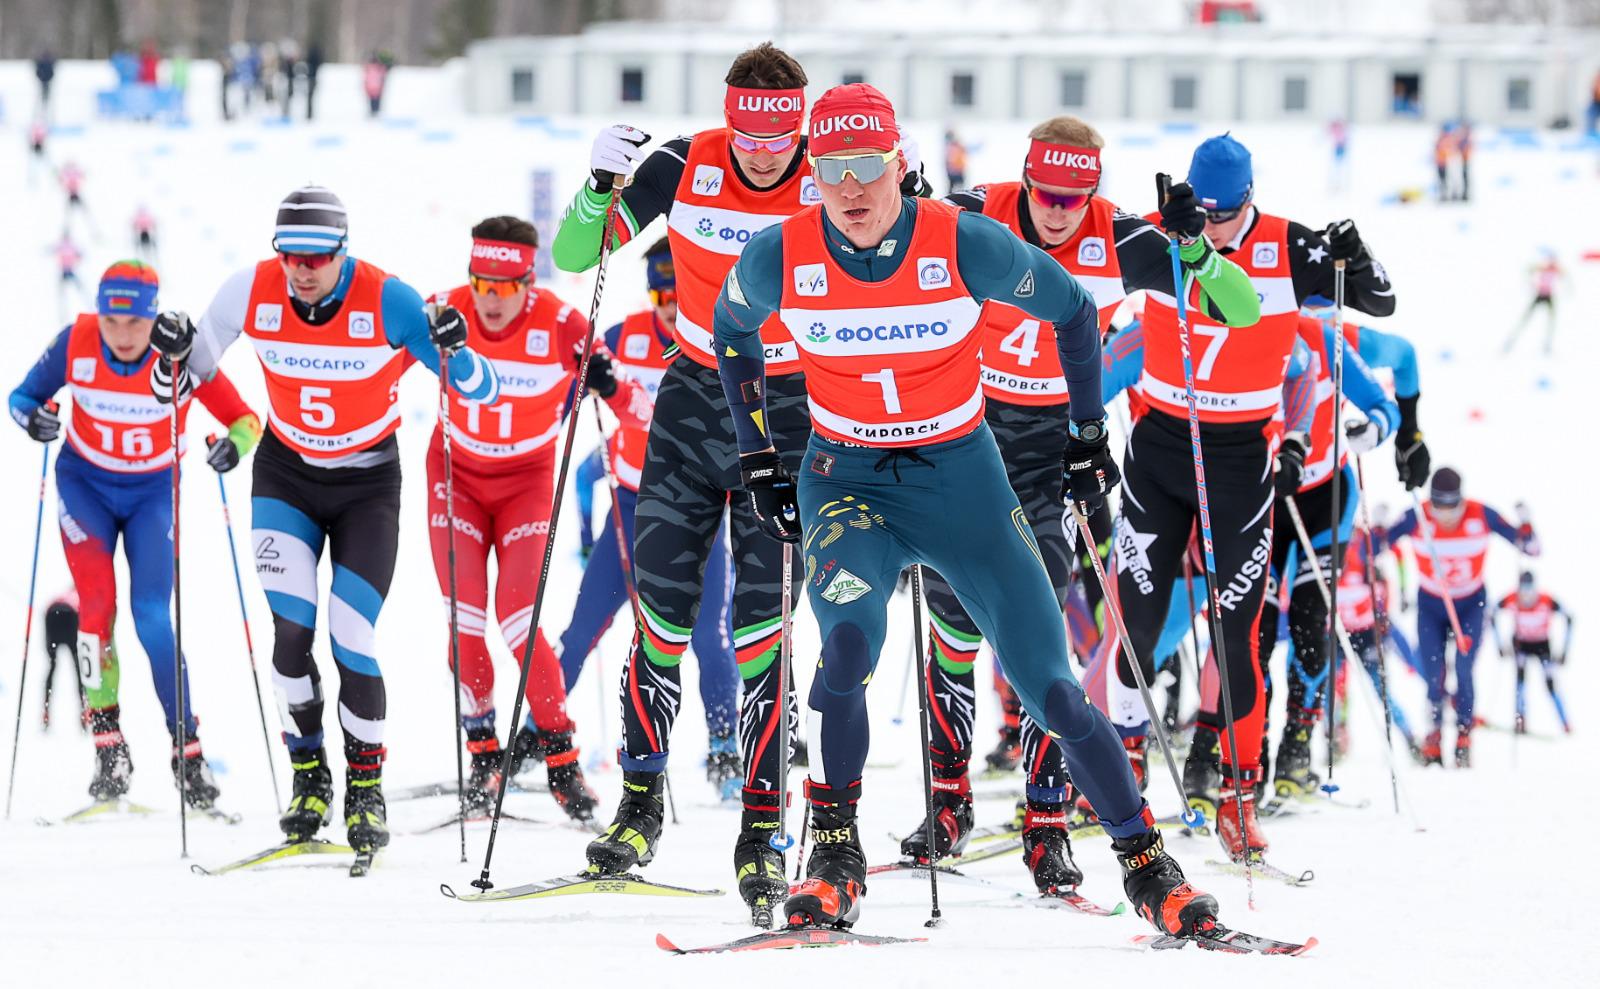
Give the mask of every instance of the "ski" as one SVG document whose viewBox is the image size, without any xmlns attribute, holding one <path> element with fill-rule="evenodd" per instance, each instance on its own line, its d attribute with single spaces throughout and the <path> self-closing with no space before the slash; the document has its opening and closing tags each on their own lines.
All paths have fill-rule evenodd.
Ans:
<svg viewBox="0 0 1600 989">
<path fill-rule="evenodd" d="M 457 792 L 457 784 L 454 780 L 422 784 L 386 791 L 385 795 L 388 802 L 407 801 L 443 796 L 455 796 Z M 548 784 L 533 781 L 521 782 L 514 779 L 508 792 L 513 793 L 533 793 L 548 794 Z"/>
<path fill-rule="evenodd" d="M 928 868 L 927 864 L 907 862 L 894 863 L 867 867 L 867 875 L 888 878 L 913 878 L 928 879 Z M 946 865 L 934 866 L 942 882 L 986 888 L 994 888 L 999 885 L 986 879 L 966 874 Z"/>
<path fill-rule="evenodd" d="M 37 825 L 46 827 L 61 824 L 74 824 L 90 822 L 110 816 L 123 818 L 148 816 L 161 813 L 155 809 L 122 799 L 97 801 L 56 821 L 43 817 L 38 817 L 34 820 Z"/>
<path fill-rule="evenodd" d="M 1026 894 L 1018 894 L 1026 904 L 1036 907 L 1050 909 L 1066 909 L 1090 916 L 1103 917 L 1118 916 L 1125 912 L 1126 904 L 1120 901 L 1112 909 L 1106 909 L 1083 896 L 1074 889 L 1041 894 L 1031 897 Z"/>
<path fill-rule="evenodd" d="M 1319 943 L 1314 936 L 1301 943 L 1280 941 L 1230 929 L 1217 925 L 1210 934 L 1185 937 L 1161 934 L 1146 934 L 1134 936 L 1133 943 L 1157 950 L 1181 949 L 1192 943 L 1202 949 L 1234 954 L 1252 954 L 1297 956 L 1306 953 Z"/>
<path fill-rule="evenodd" d="M 1315 877 L 1314 871 L 1309 869 L 1297 874 L 1289 872 L 1271 864 L 1260 858 L 1251 860 L 1249 871 L 1254 875 L 1282 882 L 1294 887 L 1302 887 L 1313 881 Z M 1242 877 L 1246 875 L 1245 863 L 1208 859 L 1207 864 L 1229 874 Z"/>
<path fill-rule="evenodd" d="M 876 946 L 927 942 L 927 938 L 909 938 L 860 934 L 834 927 L 806 925 L 765 932 L 718 944 L 691 948 L 681 948 L 662 934 L 656 936 L 657 948 L 678 955 L 707 954 L 772 949 L 785 949 L 853 945 Z"/>
<path fill-rule="evenodd" d="M 236 861 L 216 868 L 208 869 L 197 864 L 191 864 L 191 871 L 198 875 L 212 876 L 250 869 L 294 857 L 355 854 L 355 850 L 350 846 L 331 842 L 324 839 L 310 839 L 302 841 L 282 843 Z"/>
<path fill-rule="evenodd" d="M 975 828 L 969 837 L 968 846 L 979 845 L 989 845 L 975 852 L 967 851 L 958 858 L 964 863 L 977 862 L 1009 853 L 1020 848 L 1021 828 L 1008 824 Z M 1068 832 L 1072 838 L 1097 836 L 1104 834 L 1104 828 L 1098 821 L 1069 823 Z M 1155 822 L 1155 827 L 1161 831 L 1183 828 L 1182 818 L 1176 814 L 1159 818 Z"/>
<path fill-rule="evenodd" d="M 585 874 L 573 874 L 502 889 L 491 889 L 478 892 L 457 894 L 448 884 L 441 884 L 439 892 L 446 897 L 464 902 L 493 902 L 534 899 L 570 895 L 595 894 L 614 894 L 675 897 L 708 897 L 724 895 L 724 891 L 715 889 L 695 889 L 652 882 L 632 874 L 604 876 Z"/>
<path fill-rule="evenodd" d="M 1307 791 L 1281 784 L 1275 794 L 1261 808 L 1260 815 L 1276 817 L 1307 811 L 1315 811 L 1324 807 L 1332 807 L 1349 810 L 1365 810 L 1371 806 L 1371 799 L 1349 800 L 1315 790 Z"/>
<path fill-rule="evenodd" d="M 570 827 L 579 828 L 588 833 L 596 830 L 584 822 L 570 821 L 554 822 L 510 813 L 502 812 L 501 821 L 550 827 Z M 412 836 L 432 833 L 455 827 L 461 822 L 461 814 L 451 814 L 441 820 L 410 832 Z M 466 823 L 470 825 L 490 823 L 492 819 L 489 814 L 466 817 Z"/>
<path fill-rule="evenodd" d="M 214 807 L 197 810 L 198 814 L 207 819 L 231 826 L 241 823 L 243 819 L 242 814 L 237 812 L 229 813 Z"/>
</svg>

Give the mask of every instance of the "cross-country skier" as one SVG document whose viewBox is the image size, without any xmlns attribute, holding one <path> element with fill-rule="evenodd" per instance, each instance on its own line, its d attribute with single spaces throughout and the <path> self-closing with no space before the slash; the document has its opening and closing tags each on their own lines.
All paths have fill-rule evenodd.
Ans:
<svg viewBox="0 0 1600 989">
<path fill-rule="evenodd" d="M 616 525 L 624 528 L 623 550 L 631 549 L 638 492 L 645 460 L 648 426 L 619 420 L 620 425 L 608 439 L 603 455 L 609 458 L 609 470 L 617 485 L 615 504 L 605 512 L 594 552 L 590 555 L 568 627 L 560 638 L 560 658 L 567 690 L 571 690 L 593 648 L 621 608 L 630 607 L 631 574 L 624 575 Z M 698 662 L 700 691 L 710 740 L 706 774 L 726 799 L 739 799 L 743 779 L 735 733 L 738 710 L 739 677 L 729 622 L 732 608 L 732 572 L 724 529 L 719 531 L 707 557 L 701 609 L 690 641 Z M 676 277 L 668 240 L 663 237 L 646 249 L 644 257 L 650 307 L 633 313 L 606 331 L 604 339 L 613 361 L 654 397 L 672 360 L 673 329 L 678 313 Z"/>
<path fill-rule="evenodd" d="M 1066 115 L 1033 127 L 1020 181 L 992 183 L 950 196 L 946 201 L 997 220 L 1022 240 L 1045 251 L 1089 291 L 1103 332 L 1128 292 L 1170 289 L 1172 272 L 1166 230 L 1185 237 L 1184 264 L 1225 323 L 1236 328 L 1254 323 L 1261 315 L 1252 284 L 1239 267 L 1219 257 L 1200 235 L 1206 216 L 1192 196 L 1176 195 L 1163 208 L 1160 228 L 1098 196 L 1104 139 L 1090 124 Z M 1068 434 L 1069 399 L 1050 324 L 1004 302 L 990 301 L 979 324 L 986 421 L 995 438 L 1012 487 L 1023 506 L 1061 607 L 1067 600 L 1072 556 L 1062 524 L 1065 511 L 1060 495 L 1060 462 Z M 925 570 L 931 649 L 925 666 L 934 713 L 930 738 L 934 783 L 934 858 L 960 851 L 974 823 L 969 775 L 975 701 L 973 668 L 983 636 L 952 588 L 934 569 Z M 1066 828 L 1066 787 L 1058 746 L 1024 720 L 1017 736 L 1035 742 L 1025 753 L 1029 776 L 1023 838 L 1025 858 L 1040 888 L 1076 886 L 1082 875 L 1072 866 Z M 929 859 L 925 827 L 919 824 L 902 843 L 902 854 L 920 861 Z"/>
<path fill-rule="evenodd" d="M 1517 590 L 1501 599 L 1496 608 L 1496 615 L 1509 611 L 1513 618 L 1513 632 L 1509 648 L 1501 651 L 1514 659 L 1516 666 L 1516 712 L 1514 729 L 1517 734 L 1526 733 L 1526 695 L 1525 679 L 1528 662 L 1537 660 L 1543 672 L 1546 686 L 1565 733 L 1572 732 L 1565 705 L 1556 685 L 1556 669 L 1566 663 L 1573 627 L 1573 616 L 1555 598 L 1540 589 L 1532 571 L 1524 571 L 1520 576 Z M 1564 643 L 1559 655 L 1552 655 L 1551 625 L 1558 614 L 1565 620 Z"/>
<path fill-rule="evenodd" d="M 1514 527 L 1500 513 L 1478 501 L 1464 497 L 1460 473 L 1443 466 L 1433 474 L 1428 500 L 1422 503 L 1420 518 L 1416 509 L 1407 510 L 1386 532 L 1391 543 L 1411 537 L 1418 570 L 1417 617 L 1418 653 L 1427 686 L 1433 727 L 1421 745 L 1424 764 L 1442 764 L 1442 733 L 1449 667 L 1446 649 L 1453 638 L 1455 685 L 1452 699 L 1456 718 L 1455 766 L 1470 767 L 1474 704 L 1474 661 L 1482 636 L 1486 604 L 1484 573 L 1491 535 L 1497 535 L 1531 557 L 1541 550 L 1530 523 Z M 1461 636 L 1456 638 L 1444 596 L 1448 595 Z"/>
<path fill-rule="evenodd" d="M 1193 799 L 1215 807 L 1219 838 L 1233 859 L 1259 854 L 1267 845 L 1255 815 L 1254 790 L 1258 782 L 1266 710 L 1257 634 L 1274 528 L 1273 416 L 1280 402 L 1285 370 L 1295 340 L 1300 308 L 1307 298 L 1334 296 L 1334 260 L 1346 261 L 1347 305 L 1386 316 L 1395 304 L 1388 281 L 1349 219 L 1330 225 L 1325 236 L 1302 225 L 1258 210 L 1253 201 L 1253 173 L 1249 151 L 1230 135 L 1205 140 L 1193 154 L 1187 179 L 1206 214 L 1204 237 L 1249 274 L 1262 301 L 1260 322 L 1240 331 L 1225 326 L 1189 301 L 1187 315 L 1215 558 L 1220 614 L 1212 616 L 1228 661 L 1228 691 L 1236 723 L 1223 726 L 1216 712 L 1202 711 L 1185 770 L 1185 788 Z M 1108 702 L 1114 707 L 1134 689 L 1130 660 L 1136 658 L 1153 677 L 1153 652 L 1184 550 L 1199 519 L 1201 494 L 1194 483 L 1188 405 L 1175 300 L 1170 290 L 1148 292 L 1144 315 L 1144 370 L 1140 385 L 1143 406 L 1128 441 L 1117 544 L 1118 590 L 1137 656 L 1120 658 L 1116 677 L 1108 679 Z M 1280 470 L 1296 455 L 1292 444 L 1275 455 Z M 1239 763 L 1221 762 L 1236 749 Z"/>
<path fill-rule="evenodd" d="M 992 644 L 1027 712 L 1060 740 L 1073 779 L 1098 810 L 1122 863 L 1126 894 L 1139 914 L 1163 931 L 1193 933 L 1214 924 L 1216 900 L 1188 885 L 1154 827 L 1113 727 L 1088 701 L 1071 671 L 1059 603 L 984 416 L 978 329 L 985 300 L 1003 301 L 1052 326 L 1070 398 L 1061 490 L 1093 513 L 1119 476 L 1108 448 L 1100 393 L 1100 336 L 1094 300 L 1049 254 L 1026 243 L 997 221 L 945 204 L 902 197 L 900 183 L 907 171 L 892 104 L 871 85 L 851 84 L 828 90 L 812 110 L 808 151 L 823 203 L 754 236 L 718 295 L 715 324 L 719 371 L 739 442 L 741 473 L 748 500 L 768 535 L 801 546 L 806 587 L 821 630 L 822 652 L 809 697 L 811 851 L 805 881 L 784 904 L 789 923 L 853 923 L 867 889 L 857 812 L 869 743 L 865 692 L 885 641 L 887 606 L 902 568 L 920 562 L 940 569 Z M 775 314 L 799 348 L 814 428 L 799 476 L 790 475 L 775 448 L 766 410 L 764 325 Z"/>
<path fill-rule="evenodd" d="M 454 309 L 466 318 L 468 346 L 488 360 L 500 382 L 499 401 L 489 405 L 451 393 L 450 420 L 453 454 L 453 519 L 447 506 L 442 428 L 435 427 L 427 462 L 429 532 L 436 574 L 448 608 L 451 585 L 449 535 L 453 524 L 464 730 L 472 767 L 465 794 L 467 814 L 488 813 L 500 786 L 502 754 L 495 727 L 494 674 L 486 640 L 489 592 L 488 563 L 491 550 L 496 558 L 495 610 L 505 642 L 519 664 L 524 656 L 536 588 L 548 534 L 558 442 L 565 407 L 593 391 L 626 423 L 645 424 L 651 399 L 639 384 L 617 373 L 605 345 L 594 347 L 582 391 L 571 395 L 589 325 L 583 315 L 550 290 L 532 285 L 537 233 L 531 222 L 499 215 L 473 226 L 467 283 L 433 296 L 438 310 Z M 536 748 L 543 755 L 552 794 L 571 818 L 591 820 L 596 800 L 583 779 L 557 657 L 541 630 L 531 630 L 536 640 L 525 692 L 530 725 L 517 731 L 512 747 L 524 756 Z"/>
<path fill-rule="evenodd" d="M 161 315 L 151 339 L 164 356 L 151 371 L 150 387 L 160 398 L 180 394 L 215 375 L 222 353 L 242 335 L 248 337 L 262 363 L 270 403 L 268 427 L 252 467 L 253 556 L 274 620 L 273 679 L 294 774 L 292 798 L 279 824 L 291 841 L 309 840 L 330 818 L 334 784 L 324 748 L 322 679 L 312 653 L 318 605 L 317 564 L 326 546 L 333 562 L 328 622 L 333 655 L 340 677 L 338 709 L 346 760 L 345 822 L 350 846 L 369 854 L 387 843 L 389 836 L 381 785 L 386 694 L 377 654 L 375 625 L 392 580 L 398 535 L 401 477 L 397 439 L 399 378 L 414 361 L 439 374 L 441 350 L 448 353 L 452 393 L 488 405 L 499 397 L 498 379 L 487 361 L 467 347 L 468 320 L 448 306 L 430 319 L 417 292 L 401 280 L 347 254 L 348 220 L 343 202 L 329 189 L 308 185 L 289 194 L 277 208 L 273 256 L 226 279 L 197 325 L 181 312 Z M 174 360 L 181 360 L 181 374 L 174 383 Z"/>
<path fill-rule="evenodd" d="M 171 409 L 151 396 L 147 380 L 157 357 L 151 345 L 160 282 L 154 269 L 138 261 L 119 261 L 108 268 L 99 282 L 97 313 L 82 314 L 57 336 L 10 397 L 11 416 L 37 442 L 49 443 L 64 433 L 67 441 L 55 467 L 62 541 L 79 599 L 76 653 L 96 749 L 96 771 L 88 791 L 98 801 L 114 800 L 126 794 L 132 771 L 131 753 L 119 727 L 119 656 L 112 637 L 117 597 L 113 555 L 120 536 L 128 566 L 130 610 L 174 744 L 171 759 L 175 780 L 181 764 L 189 806 L 211 808 L 219 792 L 202 752 L 191 702 L 179 711 L 174 633 L 169 610 L 173 585 L 172 444 Z M 261 425 L 226 377 L 220 373 L 192 392 L 228 430 L 208 448 L 207 463 L 220 473 L 233 469 L 261 436 Z M 64 420 L 48 402 L 63 387 L 71 388 L 72 410 Z M 186 397 L 179 409 L 179 436 L 192 405 Z M 183 699 L 193 702 L 185 663 Z M 178 752 L 179 718 L 183 719 L 185 748 Z"/>
<path fill-rule="evenodd" d="M 1504 343 L 1502 353 L 1510 353 L 1525 328 L 1539 308 L 1544 308 L 1546 326 L 1543 353 L 1547 356 L 1551 353 L 1557 320 L 1555 298 L 1558 286 L 1569 278 L 1553 249 L 1545 248 L 1539 261 L 1531 270 L 1533 297 L 1524 313 Z"/>
<path fill-rule="evenodd" d="M 716 371 L 711 332 L 715 295 L 749 239 L 820 199 L 806 159 L 803 132 L 805 72 L 793 58 L 768 43 L 738 55 L 727 74 L 724 125 L 668 142 L 649 156 L 617 198 L 612 242 L 625 243 L 657 217 L 665 215 L 676 273 L 679 310 L 673 331 L 682 355 L 668 367 L 659 392 L 640 484 L 632 558 L 642 618 L 621 686 L 624 728 L 622 797 L 613 824 L 586 852 L 592 870 L 621 873 L 653 859 L 664 815 L 662 774 L 681 693 L 680 663 L 696 624 L 707 557 L 727 509 L 735 573 L 734 640 L 742 683 L 740 738 L 745 768 L 743 811 L 733 859 L 742 894 L 751 907 L 772 905 L 787 888 L 781 855 L 767 844 L 778 824 L 779 708 L 778 664 L 782 551 L 761 534 L 745 500 L 729 496 L 740 489 L 738 451 Z M 597 262 L 614 177 L 632 174 L 647 134 L 618 125 L 600 133 L 593 144 L 591 177 L 564 217 L 553 246 L 554 260 L 565 271 L 583 271 Z M 773 443 L 796 470 L 810 430 L 795 344 L 775 320 L 765 336 L 772 375 L 766 397 Z M 920 176 L 907 172 L 910 189 L 925 192 Z"/>
</svg>

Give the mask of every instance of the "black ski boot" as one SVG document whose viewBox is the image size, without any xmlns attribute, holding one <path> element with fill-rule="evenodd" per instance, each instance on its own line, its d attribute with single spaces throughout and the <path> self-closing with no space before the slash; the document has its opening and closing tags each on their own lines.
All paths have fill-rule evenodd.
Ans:
<svg viewBox="0 0 1600 989">
<path fill-rule="evenodd" d="M 183 780 L 181 789 L 190 808 L 203 811 L 211 809 L 220 793 L 211 770 L 202 753 L 198 738 L 189 738 L 181 760 L 175 743 L 170 764 L 178 786 L 178 774 L 182 772 Z"/>
<path fill-rule="evenodd" d="M 501 773 L 503 754 L 493 727 L 474 727 L 466 730 L 466 748 L 471 760 L 463 798 L 462 813 L 470 819 L 492 814 L 502 783 Z"/>
<path fill-rule="evenodd" d="M 815 925 L 848 928 L 857 919 L 866 889 L 866 862 L 860 841 L 856 812 L 860 791 L 859 784 L 843 788 L 831 788 L 813 783 L 808 787 L 811 810 L 810 839 L 813 845 L 806 867 L 807 877 L 784 902 L 784 913 L 790 926 Z"/>
<path fill-rule="evenodd" d="M 629 872 L 637 866 L 648 865 L 653 858 L 662 831 L 664 818 L 663 773 L 625 771 L 623 775 L 624 793 L 613 822 L 602 835 L 589 843 L 586 850 L 589 872 L 603 875 L 619 875 Z"/>
<path fill-rule="evenodd" d="M 1048 895 L 1073 889 L 1083 882 L 1083 874 L 1073 861 L 1067 827 L 1067 812 L 1065 804 L 1047 804 L 1028 801 L 1022 835 L 1024 858 L 1039 892 Z"/>
<path fill-rule="evenodd" d="M 734 862 L 740 895 L 751 911 L 752 923 L 764 929 L 772 927 L 774 911 L 778 909 L 788 891 L 783 854 L 771 845 L 770 840 L 778 831 L 777 792 L 743 789 L 742 797 L 744 805 L 740 832 L 734 848 Z"/>
<path fill-rule="evenodd" d="M 1220 758 L 1220 738 L 1217 730 L 1203 724 L 1197 724 L 1183 772 L 1183 784 L 1188 806 L 1205 814 L 1207 823 L 1202 832 L 1215 821 L 1221 781 Z"/>
<path fill-rule="evenodd" d="M 346 743 L 345 753 L 347 762 L 345 808 L 348 843 L 359 853 L 375 852 L 388 844 L 390 836 L 386 821 L 386 806 L 381 787 L 382 765 L 387 751 L 382 746 L 363 743 Z"/>
<path fill-rule="evenodd" d="M 1145 833 L 1112 842 L 1122 869 L 1125 893 L 1137 914 L 1166 935 L 1189 936 L 1215 925 L 1218 903 L 1212 896 L 1194 888 L 1187 882 L 1179 865 L 1165 850 L 1161 832 L 1153 829 Z"/>
<path fill-rule="evenodd" d="M 539 732 L 538 743 L 545 756 L 548 782 L 552 796 L 570 819 L 582 823 L 592 822 L 598 801 L 596 795 L 586 784 L 579 761 L 579 750 L 573 747 L 571 732 Z"/>
<path fill-rule="evenodd" d="M 114 705 L 88 712 L 95 745 L 96 761 L 95 774 L 88 788 L 89 794 L 97 801 L 114 801 L 125 795 L 129 788 L 132 770 L 131 755 L 119 725 L 120 706 Z"/>
<path fill-rule="evenodd" d="M 1022 750 L 1019 724 L 1014 724 L 1008 722 L 999 729 L 999 737 L 995 748 L 984 757 L 990 772 L 1001 773 L 1008 773 L 1015 770 L 1021 764 Z"/>
<path fill-rule="evenodd" d="M 735 736 L 730 735 L 714 735 L 710 739 L 706 768 L 707 780 L 716 787 L 721 800 L 730 802 L 739 798 L 742 785 L 743 772 L 742 761 Z"/>
<path fill-rule="evenodd" d="M 1278 749 L 1275 770 L 1274 792 L 1280 801 L 1316 795 L 1321 779 L 1312 769 L 1311 736 L 1321 714 L 1319 710 L 1297 708 L 1289 710 L 1286 727 Z"/>
<path fill-rule="evenodd" d="M 954 780 L 934 779 L 933 810 L 933 834 L 934 846 L 932 859 L 936 860 L 961 853 L 965 848 L 975 824 L 970 785 L 967 776 Z M 930 861 L 927 839 L 927 820 L 926 816 L 901 842 L 901 855 L 907 861 L 924 864 Z"/>
<path fill-rule="evenodd" d="M 320 747 L 314 750 L 290 750 L 293 773 L 291 800 L 279 823 L 289 842 L 307 841 L 314 837 L 318 829 L 330 822 L 333 794 L 332 778 L 324 748 Z"/>
<path fill-rule="evenodd" d="M 513 756 L 510 775 L 513 780 L 525 772 L 531 770 L 534 764 L 545 761 L 545 753 L 542 746 L 540 733 L 525 724 L 516 731 L 511 742 Z"/>
</svg>

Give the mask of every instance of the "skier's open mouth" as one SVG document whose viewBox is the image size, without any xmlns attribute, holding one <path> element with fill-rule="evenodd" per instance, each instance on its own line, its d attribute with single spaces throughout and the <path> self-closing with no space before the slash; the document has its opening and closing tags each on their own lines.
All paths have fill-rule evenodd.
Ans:
<svg viewBox="0 0 1600 989">
<path fill-rule="evenodd" d="M 846 209 L 843 214 L 850 219 L 855 220 L 864 219 L 870 211 L 868 208 L 862 207 L 858 208 Z"/>
</svg>

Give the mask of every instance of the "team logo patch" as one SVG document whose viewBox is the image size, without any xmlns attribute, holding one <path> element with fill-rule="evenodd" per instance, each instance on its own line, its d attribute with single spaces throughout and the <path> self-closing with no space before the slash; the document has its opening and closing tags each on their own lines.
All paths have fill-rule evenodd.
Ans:
<svg viewBox="0 0 1600 989">
<path fill-rule="evenodd" d="M 96 358 L 91 357 L 82 357 L 73 359 L 72 368 L 72 380 L 82 382 L 92 382 L 95 377 Z"/>
<path fill-rule="evenodd" d="M 1103 267 L 1106 263 L 1106 247 L 1104 237 L 1086 237 L 1079 244 L 1077 259 L 1079 264 L 1087 266 Z"/>
<path fill-rule="evenodd" d="M 951 284 L 951 280 L 947 259 L 943 258 L 919 258 L 917 262 L 919 287 L 924 290 L 944 288 Z"/>
<path fill-rule="evenodd" d="M 813 177 L 807 175 L 802 178 L 799 195 L 799 202 L 803 207 L 820 203 L 822 199 L 819 189 Z"/>
<path fill-rule="evenodd" d="M 817 263 L 796 266 L 793 273 L 795 290 L 796 295 L 814 297 L 828 295 L 827 270 L 825 264 Z"/>
<path fill-rule="evenodd" d="M 836 457 L 818 450 L 813 457 L 810 467 L 813 472 L 823 476 L 831 476 L 831 472 L 836 462 Z"/>
<path fill-rule="evenodd" d="M 648 356 L 649 346 L 649 338 L 644 335 L 635 334 L 628 337 L 624 344 L 624 356 L 631 359 L 643 359 Z"/>
<path fill-rule="evenodd" d="M 281 330 L 283 305 L 274 303 L 259 303 L 255 309 L 254 322 L 254 327 L 257 331 L 270 332 Z"/>
<path fill-rule="evenodd" d="M 725 290 L 730 301 L 748 308 L 748 303 L 737 276 L 737 267 L 729 269 L 725 282 Z"/>
<path fill-rule="evenodd" d="M 830 337 L 830 333 L 825 324 L 818 322 L 814 322 L 809 325 L 806 335 L 807 339 L 813 342 L 819 343 L 827 341 Z"/>
<path fill-rule="evenodd" d="M 692 189 L 695 194 L 710 197 L 719 195 L 723 185 L 724 173 L 722 168 L 714 165 L 697 165 L 692 183 Z"/>
<path fill-rule="evenodd" d="M 538 357 L 548 356 L 550 349 L 550 336 L 548 331 L 535 329 L 528 332 L 525 342 L 525 351 L 527 355 Z"/>
<path fill-rule="evenodd" d="M 375 323 L 373 313 L 360 311 L 356 311 L 349 314 L 348 323 L 348 334 L 351 339 L 373 339 L 375 332 Z"/>
<path fill-rule="evenodd" d="M 872 589 L 869 584 L 842 567 L 822 593 L 823 599 L 837 605 L 847 604 L 860 598 Z"/>
<path fill-rule="evenodd" d="M 1279 252 L 1277 243 L 1267 242 L 1254 245 L 1252 255 L 1252 266 L 1259 268 L 1276 268 L 1279 263 Z"/>
<path fill-rule="evenodd" d="M 1019 298 L 1028 298 L 1033 296 L 1035 289 L 1035 282 L 1033 273 L 1030 267 L 1013 291 L 1014 297 Z"/>
</svg>

